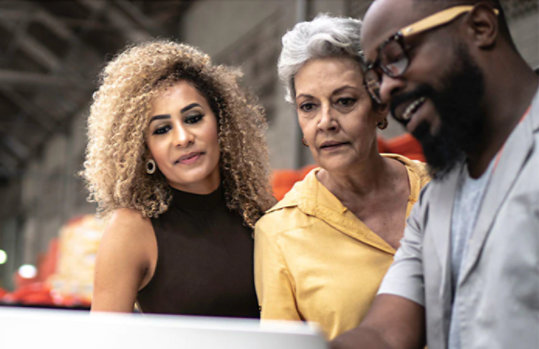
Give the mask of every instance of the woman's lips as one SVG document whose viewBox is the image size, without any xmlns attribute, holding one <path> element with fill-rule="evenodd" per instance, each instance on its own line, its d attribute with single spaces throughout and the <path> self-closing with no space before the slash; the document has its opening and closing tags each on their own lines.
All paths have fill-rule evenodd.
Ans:
<svg viewBox="0 0 539 349">
<path fill-rule="evenodd" d="M 347 142 L 325 142 L 320 145 L 320 149 L 323 150 L 331 150 L 340 148 L 340 147 L 345 145 L 349 143 Z"/>
<path fill-rule="evenodd" d="M 204 153 L 202 152 L 192 152 L 190 153 L 182 156 L 174 163 L 179 164 L 189 165 L 197 161 Z"/>
</svg>

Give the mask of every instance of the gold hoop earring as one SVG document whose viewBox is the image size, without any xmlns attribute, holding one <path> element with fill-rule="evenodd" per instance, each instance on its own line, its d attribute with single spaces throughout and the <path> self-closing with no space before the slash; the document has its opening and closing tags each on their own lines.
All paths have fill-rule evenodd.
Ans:
<svg viewBox="0 0 539 349">
<path fill-rule="evenodd" d="M 384 118 L 383 120 L 377 123 L 377 127 L 381 130 L 382 130 L 386 129 L 388 125 L 388 121 L 387 118 Z"/>
<path fill-rule="evenodd" d="M 146 163 L 146 170 L 147 174 L 154 174 L 156 170 L 156 164 L 154 160 L 153 159 L 149 159 Z"/>
</svg>

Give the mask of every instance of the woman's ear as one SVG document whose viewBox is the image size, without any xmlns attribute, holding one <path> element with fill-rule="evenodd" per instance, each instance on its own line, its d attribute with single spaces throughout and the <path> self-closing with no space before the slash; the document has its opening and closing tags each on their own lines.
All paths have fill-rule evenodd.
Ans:
<svg viewBox="0 0 539 349">
<path fill-rule="evenodd" d="M 389 105 L 387 104 L 381 104 L 377 103 L 374 101 L 372 101 L 373 106 L 373 110 L 378 114 L 385 116 L 389 113 Z"/>
<path fill-rule="evenodd" d="M 387 104 L 380 104 L 374 103 L 373 105 L 373 109 L 376 115 L 377 122 L 376 125 L 380 130 L 387 128 L 388 124 L 388 118 L 389 108 Z"/>
</svg>

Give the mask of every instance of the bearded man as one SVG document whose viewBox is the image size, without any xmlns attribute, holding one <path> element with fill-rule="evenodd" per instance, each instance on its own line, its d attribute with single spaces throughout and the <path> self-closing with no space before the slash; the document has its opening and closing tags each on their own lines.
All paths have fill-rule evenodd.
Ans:
<svg viewBox="0 0 539 349">
<path fill-rule="evenodd" d="M 433 180 L 424 190 L 409 219 L 401 245 L 368 314 L 359 327 L 336 338 L 331 344 L 333 348 L 422 348 L 426 343 L 429 348 L 539 348 L 539 78 L 517 51 L 509 32 L 502 8 L 498 0 L 375 0 L 366 14 L 361 35 L 365 58 L 364 82 L 373 100 L 389 105 L 393 117 L 402 123 L 421 142 Z"/>
</svg>

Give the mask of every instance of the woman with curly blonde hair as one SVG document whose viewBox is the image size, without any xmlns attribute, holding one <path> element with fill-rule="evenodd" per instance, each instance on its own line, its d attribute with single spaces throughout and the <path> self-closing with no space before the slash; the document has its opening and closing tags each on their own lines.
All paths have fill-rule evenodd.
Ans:
<svg viewBox="0 0 539 349">
<path fill-rule="evenodd" d="M 108 63 L 101 75 L 101 85 L 95 94 L 88 121 L 88 145 L 82 174 L 87 183 L 91 200 L 98 202 L 98 211 L 111 216 L 97 255 L 92 310 L 131 312 L 136 301 L 143 312 L 244 317 L 259 317 L 252 275 L 253 257 L 252 228 L 259 217 L 274 203 L 269 184 L 269 166 L 264 134 L 266 124 L 261 108 L 251 102 L 238 85 L 239 73 L 226 67 L 212 64 L 207 55 L 188 45 L 161 40 L 129 47 Z"/>
</svg>

